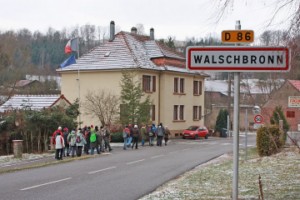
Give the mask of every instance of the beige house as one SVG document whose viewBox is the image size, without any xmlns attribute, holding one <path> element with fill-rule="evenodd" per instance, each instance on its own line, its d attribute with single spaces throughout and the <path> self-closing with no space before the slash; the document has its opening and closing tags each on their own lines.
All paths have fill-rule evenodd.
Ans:
<svg viewBox="0 0 300 200">
<path fill-rule="evenodd" d="M 165 125 L 169 127 L 173 135 L 180 136 L 182 130 L 190 125 L 204 125 L 204 121 L 203 117 L 204 111 L 204 80 L 208 75 L 203 73 L 187 70 L 186 65 L 185 55 L 178 53 L 155 41 L 154 36 L 154 29 L 150 29 L 150 36 L 138 35 L 136 29 L 132 28 L 131 32 L 126 32 L 122 31 L 116 34 L 113 20 L 110 25 L 110 40 L 94 49 L 85 55 L 83 55 L 78 59 L 76 63 L 56 71 L 61 74 L 61 92 L 72 102 L 80 96 L 80 103 L 84 105 L 85 97 L 88 91 L 97 91 L 102 90 L 120 96 L 121 92 L 120 82 L 122 77 L 122 70 L 131 70 L 135 72 L 138 80 L 142 82 L 142 88 L 145 94 L 149 95 L 153 104 L 150 111 L 151 121 L 157 124 L 161 122 Z M 81 105 L 81 120 L 84 125 L 94 124 L 99 125 L 99 120 L 90 116 L 84 114 L 84 109 Z"/>
</svg>

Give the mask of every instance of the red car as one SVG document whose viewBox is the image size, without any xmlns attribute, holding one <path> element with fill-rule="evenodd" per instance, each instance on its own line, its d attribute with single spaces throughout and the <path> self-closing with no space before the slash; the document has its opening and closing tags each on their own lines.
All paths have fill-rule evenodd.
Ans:
<svg viewBox="0 0 300 200">
<path fill-rule="evenodd" d="M 202 126 L 191 126 L 189 127 L 183 131 L 183 136 L 182 134 L 183 139 L 187 138 L 198 139 L 200 137 L 204 137 L 206 140 L 208 137 L 208 131 L 206 127 Z"/>
</svg>

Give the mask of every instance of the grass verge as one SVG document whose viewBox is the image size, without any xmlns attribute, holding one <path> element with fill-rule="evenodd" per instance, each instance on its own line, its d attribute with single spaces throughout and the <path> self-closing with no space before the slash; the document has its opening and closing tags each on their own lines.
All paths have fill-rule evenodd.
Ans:
<svg viewBox="0 0 300 200">
<path fill-rule="evenodd" d="M 261 176 L 263 193 L 265 200 L 269 199 L 272 200 L 300 200 L 300 155 L 298 149 L 292 148 L 285 148 L 278 154 L 268 157 L 258 157 L 255 147 L 247 151 L 247 160 L 245 161 L 245 150 L 240 150 L 239 173 L 239 199 L 247 199 L 252 200 L 259 199 L 259 190 L 258 177 Z M 197 167 L 193 170 L 181 176 L 177 179 L 169 182 L 162 186 L 152 193 L 140 199 L 143 200 L 197 200 L 201 199 L 206 200 L 230 200 L 232 192 L 232 182 L 233 170 L 232 155 L 225 155 L 211 163 L 208 163 Z"/>
<path fill-rule="evenodd" d="M 61 160 L 55 160 L 54 157 L 52 161 L 52 159 L 42 159 L 39 161 L 34 162 L 25 164 L 21 164 L 12 166 L 8 168 L 7 167 L 1 168 L 0 169 L 0 174 L 7 173 L 15 172 L 16 171 L 25 170 L 29 169 L 42 167 L 59 164 L 63 163 L 72 162 L 76 160 L 83 160 L 91 158 L 93 158 L 97 155 L 84 155 L 80 157 L 69 158 Z"/>
</svg>

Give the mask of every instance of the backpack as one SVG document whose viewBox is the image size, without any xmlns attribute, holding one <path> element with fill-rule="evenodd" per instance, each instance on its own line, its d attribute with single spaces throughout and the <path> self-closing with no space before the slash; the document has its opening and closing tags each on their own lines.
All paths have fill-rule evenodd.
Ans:
<svg viewBox="0 0 300 200">
<path fill-rule="evenodd" d="M 74 146 L 76 143 L 76 135 L 74 133 L 70 133 L 68 136 L 68 143 L 72 146 Z"/>
<path fill-rule="evenodd" d="M 76 143 L 80 143 L 81 142 L 81 138 L 80 135 L 77 135 L 76 138 Z"/>
<path fill-rule="evenodd" d="M 90 137 L 90 142 L 96 142 L 97 138 L 96 134 L 97 133 L 93 132 Z"/>
<path fill-rule="evenodd" d="M 149 136 L 153 136 L 154 135 L 156 131 L 156 127 L 154 126 L 152 126 L 149 133 Z"/>
<path fill-rule="evenodd" d="M 104 137 L 109 137 L 110 136 L 110 132 L 106 129 L 104 131 Z"/>
</svg>

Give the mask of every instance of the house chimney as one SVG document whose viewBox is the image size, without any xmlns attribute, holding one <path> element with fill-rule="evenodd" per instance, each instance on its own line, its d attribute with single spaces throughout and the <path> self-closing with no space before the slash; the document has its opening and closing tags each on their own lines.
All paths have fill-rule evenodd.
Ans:
<svg viewBox="0 0 300 200">
<path fill-rule="evenodd" d="M 111 21 L 110 24 L 110 37 L 109 41 L 113 41 L 115 36 L 115 25 L 114 21 Z"/>
<path fill-rule="evenodd" d="M 132 35 L 133 34 L 137 34 L 137 28 L 136 27 L 132 27 L 131 30 Z"/>
<path fill-rule="evenodd" d="M 154 28 L 151 28 L 150 31 L 150 40 L 154 40 Z"/>
</svg>

